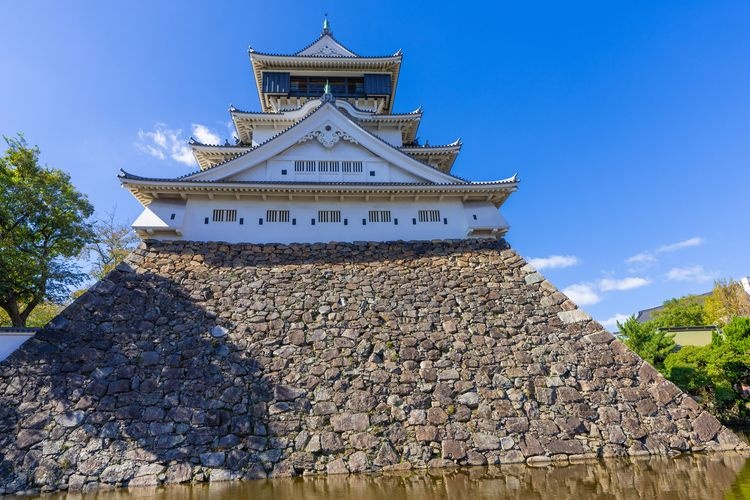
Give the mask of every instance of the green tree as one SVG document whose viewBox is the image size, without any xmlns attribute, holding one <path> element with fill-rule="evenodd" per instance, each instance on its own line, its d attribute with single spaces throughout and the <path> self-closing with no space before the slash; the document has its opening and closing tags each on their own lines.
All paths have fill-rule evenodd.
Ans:
<svg viewBox="0 0 750 500">
<path fill-rule="evenodd" d="M 639 323 L 633 315 L 623 323 L 618 322 L 617 325 L 624 343 L 631 349 L 648 362 L 658 368 L 662 366 L 665 359 L 675 348 L 674 335 L 669 334 L 662 330 L 658 329 L 656 325 L 652 322 Z"/>
<path fill-rule="evenodd" d="M 55 303 L 48 301 L 43 301 L 31 311 L 26 321 L 26 326 L 31 327 L 42 327 L 59 314 L 64 307 L 64 305 Z M 10 318 L 4 310 L 0 309 L 0 326 L 13 326 Z"/>
<path fill-rule="evenodd" d="M 39 165 L 39 147 L 29 147 L 21 134 L 16 138 L 5 138 L 7 149 L 0 159 L 0 256 L 0 306 L 7 314 L 13 326 L 24 326 L 33 310 L 44 301 L 61 303 L 68 298 L 70 288 L 82 283 L 86 277 L 72 261 L 94 237 L 91 225 L 87 221 L 94 209 L 84 195 L 77 191 L 70 181 L 69 175 L 60 170 Z"/>
<path fill-rule="evenodd" d="M 663 303 L 663 308 L 655 313 L 651 321 L 656 328 L 696 326 L 706 325 L 706 322 L 703 305 L 705 298 L 700 296 L 692 295 L 688 295 L 683 297 L 670 299 Z"/>
<path fill-rule="evenodd" d="M 686 346 L 668 356 L 664 362 L 664 375 L 684 390 L 696 396 L 726 422 L 732 421 L 739 422 L 748 418 L 749 409 L 745 403 L 746 396 L 743 389 L 750 379 L 750 317 L 735 317 L 726 325 L 722 331 L 715 334 L 711 344 L 706 346 Z"/>
<path fill-rule="evenodd" d="M 94 259 L 90 273 L 91 277 L 98 280 L 104 278 L 120 262 L 131 253 L 138 243 L 139 239 L 129 226 L 118 222 L 114 209 L 94 223 L 95 239 L 87 245 L 84 254 Z"/>
</svg>

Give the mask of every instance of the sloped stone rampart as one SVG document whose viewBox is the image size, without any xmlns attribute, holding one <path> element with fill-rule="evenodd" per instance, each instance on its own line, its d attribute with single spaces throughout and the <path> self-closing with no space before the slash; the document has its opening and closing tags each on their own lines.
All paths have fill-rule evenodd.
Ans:
<svg viewBox="0 0 750 500">
<path fill-rule="evenodd" d="M 148 242 L 0 365 L 0 494 L 31 489 L 55 490 L 259 477 L 525 462 L 578 461 L 595 458 L 743 448 L 736 436 L 590 318 L 502 242 L 467 240 L 434 242 L 291 245 L 235 245 L 189 242 Z"/>
</svg>

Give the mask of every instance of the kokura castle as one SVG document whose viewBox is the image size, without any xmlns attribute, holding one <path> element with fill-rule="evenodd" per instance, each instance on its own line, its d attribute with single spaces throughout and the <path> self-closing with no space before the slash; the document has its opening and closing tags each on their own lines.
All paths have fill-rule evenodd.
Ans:
<svg viewBox="0 0 750 500">
<path fill-rule="evenodd" d="M 149 486 L 162 484 L 504 464 L 573 464 L 611 457 L 669 456 L 689 452 L 749 450 L 744 443 L 704 408 L 598 324 L 538 272 L 501 237 L 509 227 L 498 210 L 517 186 L 516 176 L 491 182 L 470 182 L 451 173 L 461 142 L 431 147 L 416 140 L 422 111 L 393 112 L 402 55 L 361 57 L 337 42 L 326 22 L 321 37 L 294 55 L 249 52 L 262 110 L 253 112 L 229 108 L 238 138 L 235 144 L 190 143 L 200 170 L 173 179 L 121 173 L 121 182 L 145 207 L 133 225 L 144 241 L 108 274 L 73 301 L 40 331 L 13 333 L 31 337 L 0 354 L 13 353 L 0 362 L 0 495 L 63 490 L 90 492 L 98 488 Z M 631 492 L 654 491 L 654 483 L 634 478 Z M 504 484 L 514 469 L 488 469 Z M 325 491 L 351 493 L 350 484 L 338 490 L 326 482 Z M 595 491 L 609 491 L 606 481 Z"/>
<path fill-rule="evenodd" d="M 401 51 L 385 56 L 359 56 L 335 39 L 326 20 L 321 37 L 295 54 L 274 54 L 248 50 L 260 101 L 261 112 L 244 111 L 231 106 L 229 111 L 236 130 L 236 144 L 203 144 L 191 139 L 190 144 L 200 170 L 175 178 L 160 178 L 121 172 L 120 181 L 145 207 L 133 226 L 140 236 L 148 239 L 271 243 L 498 238 L 510 227 L 498 210 L 518 184 L 515 176 L 490 182 L 471 182 L 450 173 L 461 147 L 461 140 L 438 146 L 418 143 L 417 132 L 422 116 L 421 108 L 400 114 L 393 111 L 402 57 Z"/>
</svg>

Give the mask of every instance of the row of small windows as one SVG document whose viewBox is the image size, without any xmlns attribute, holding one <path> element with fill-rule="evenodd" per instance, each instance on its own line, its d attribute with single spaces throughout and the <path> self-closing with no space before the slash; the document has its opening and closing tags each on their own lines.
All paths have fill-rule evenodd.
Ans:
<svg viewBox="0 0 750 500">
<path fill-rule="evenodd" d="M 367 219 L 362 219 L 362 224 L 371 223 L 388 223 L 393 222 L 396 226 L 398 223 L 398 219 L 393 219 L 390 210 L 369 210 Z M 290 219 L 290 210 L 266 210 L 265 222 L 270 223 L 291 223 L 296 226 L 296 219 Z M 316 219 L 311 219 L 311 224 L 320 223 L 342 223 L 341 210 L 320 210 Z M 213 209 L 212 222 L 237 222 L 237 209 Z M 412 219 L 412 223 L 423 222 L 441 222 L 440 210 L 418 210 L 418 217 Z M 207 216 L 204 221 L 205 225 L 209 223 L 209 219 Z M 240 218 L 239 223 L 244 225 L 244 218 Z M 260 218 L 258 223 L 263 225 L 264 219 Z M 447 225 L 447 219 L 443 217 L 442 222 Z M 344 224 L 348 225 L 348 219 L 343 219 Z"/>
<path fill-rule="evenodd" d="M 315 172 L 326 173 L 363 173 L 363 161 L 354 161 L 322 160 L 318 161 L 310 160 L 294 160 L 294 171 L 297 173 L 311 173 Z"/>
</svg>

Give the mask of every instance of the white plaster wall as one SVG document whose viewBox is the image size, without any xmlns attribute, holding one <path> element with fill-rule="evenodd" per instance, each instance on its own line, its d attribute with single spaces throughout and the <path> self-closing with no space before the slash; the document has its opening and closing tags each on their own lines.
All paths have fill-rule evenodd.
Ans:
<svg viewBox="0 0 750 500">
<path fill-rule="evenodd" d="M 398 167 L 392 165 L 361 146 L 341 140 L 334 148 L 326 148 L 314 139 L 301 144 L 295 145 L 273 159 L 251 167 L 226 179 L 233 181 L 253 181 L 262 180 L 266 181 L 305 182 L 423 182 L 424 180 Z M 332 173 L 312 172 L 298 173 L 294 171 L 294 164 L 295 160 L 308 160 L 317 161 L 325 160 L 352 161 L 363 161 L 363 173 Z M 286 176 L 282 173 L 286 169 Z"/>
<path fill-rule="evenodd" d="M 27 340 L 33 336 L 33 334 L 27 333 L 6 333 L 2 332 L 0 335 L 0 362 L 6 358 L 11 354 Z"/>
<path fill-rule="evenodd" d="M 352 241 L 420 240 L 466 238 L 469 231 L 469 221 L 474 213 L 489 221 L 491 210 L 497 215 L 496 221 L 504 221 L 491 204 L 466 206 L 459 200 L 403 202 L 376 201 L 364 202 L 325 200 L 296 201 L 282 200 L 255 201 L 224 199 L 188 199 L 181 237 L 173 234 L 155 237 L 165 239 L 177 239 L 209 241 L 273 243 Z M 237 222 L 212 222 L 213 209 L 237 209 Z M 270 223 L 266 221 L 266 213 L 269 209 L 290 211 L 290 223 Z M 342 221 L 338 223 L 317 223 L 318 210 L 340 210 Z M 370 223 L 368 215 L 369 210 L 391 210 L 391 223 Z M 447 224 L 442 220 L 438 222 L 418 222 L 418 210 L 432 210 L 439 209 L 441 219 L 447 219 Z M 311 219 L 317 219 L 313 225 Z M 296 218 L 296 225 L 291 222 Z M 367 221 L 363 226 L 362 219 Z"/>
<path fill-rule="evenodd" d="M 184 213 L 186 201 L 156 200 L 149 205 L 132 224 L 135 229 L 143 228 L 178 228 L 183 225 Z"/>
<path fill-rule="evenodd" d="M 256 145 L 267 141 L 267 140 L 281 132 L 285 128 L 279 126 L 275 127 L 271 126 L 264 126 L 256 125 L 253 130 L 253 145 Z"/>
<path fill-rule="evenodd" d="M 402 134 L 398 127 L 392 127 L 372 125 L 366 125 L 362 128 L 366 129 L 370 132 L 394 146 L 399 147 L 403 145 L 403 141 Z"/>
<path fill-rule="evenodd" d="M 464 212 L 466 219 L 467 226 L 470 228 L 503 228 L 508 227 L 506 220 L 500 213 L 498 209 L 491 204 L 486 202 L 464 202 Z"/>
<path fill-rule="evenodd" d="M 403 145 L 402 134 L 397 126 L 380 126 L 369 124 L 363 124 L 363 128 L 384 140 L 394 146 L 399 147 Z M 253 146 L 264 142 L 283 131 L 286 127 L 277 125 L 276 127 L 271 126 L 255 125 L 253 132 Z"/>
</svg>

